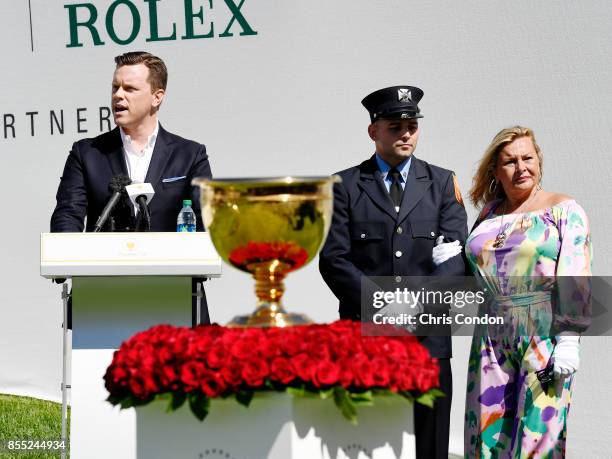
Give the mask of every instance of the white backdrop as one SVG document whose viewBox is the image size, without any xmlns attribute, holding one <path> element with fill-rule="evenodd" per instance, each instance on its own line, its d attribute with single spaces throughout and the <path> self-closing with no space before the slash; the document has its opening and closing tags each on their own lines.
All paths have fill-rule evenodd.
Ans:
<svg viewBox="0 0 612 459">
<path fill-rule="evenodd" d="M 476 162 L 495 132 L 517 122 L 533 128 L 544 152 L 544 188 L 573 195 L 585 208 L 591 219 L 595 251 L 594 272 L 599 275 L 612 274 L 609 206 L 612 134 L 609 127 L 612 116 L 612 5 L 608 2 L 453 1 L 421 2 L 402 0 L 281 1 L 246 0 L 240 10 L 257 35 L 242 35 L 238 20 L 229 27 L 233 36 L 221 37 L 231 17 L 228 0 L 192 0 L 194 11 L 203 8 L 204 24 L 193 18 L 194 33 L 206 34 L 214 21 L 213 38 L 182 40 L 186 32 L 183 0 L 161 0 L 157 2 L 159 36 L 168 36 L 176 23 L 176 40 L 149 42 L 149 4 L 142 0 L 120 0 L 113 16 L 115 34 L 126 39 L 132 29 L 130 5 L 141 17 L 140 32 L 127 46 L 112 42 L 104 24 L 111 1 L 30 0 L 32 32 L 28 1 L 0 3 L 0 44 L 2 51 L 0 98 L 0 149 L 3 220 L 0 241 L 2 289 L 0 293 L 0 391 L 58 400 L 61 372 L 60 289 L 38 276 L 39 234 L 47 230 L 61 170 L 73 140 L 100 134 L 99 107 L 109 105 L 114 56 L 130 50 L 144 49 L 162 57 L 169 67 L 169 87 L 159 118 L 167 130 L 207 144 L 214 176 L 323 175 L 357 164 L 373 153 L 366 129 L 369 119 L 359 100 L 369 92 L 388 85 L 409 84 L 424 88 L 422 131 L 416 156 L 455 171 L 465 195 L 469 187 Z M 609 457 L 611 448 L 612 398 L 608 390 L 612 369 L 601 362 L 612 350 L 612 338 L 585 338 L 569 428 L 569 457 Z M 315 263 L 289 277 L 285 303 L 291 311 L 303 311 L 320 322 L 337 318 L 335 299 L 322 282 Z M 253 284 L 247 276 L 227 268 L 224 277 L 209 284 L 207 290 L 212 319 L 221 323 L 253 307 Z M 451 450 L 461 452 L 468 338 L 455 338 L 453 365 L 455 382 Z M 91 3 L 98 12 L 97 26 L 103 45 L 93 46 L 91 33 L 84 26 L 77 29 L 82 47 L 66 47 L 70 42 L 69 13 L 72 3 Z M 64 133 L 51 122 L 51 110 L 59 120 L 63 109 Z M 85 21 L 89 10 L 77 10 L 77 21 Z M 470 224 L 476 212 L 469 207 Z M 83 121 L 77 126 L 77 108 Z"/>
</svg>

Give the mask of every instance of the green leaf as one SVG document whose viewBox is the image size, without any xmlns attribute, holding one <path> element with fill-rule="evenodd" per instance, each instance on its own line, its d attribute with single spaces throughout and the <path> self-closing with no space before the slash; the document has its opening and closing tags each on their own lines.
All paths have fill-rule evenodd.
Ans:
<svg viewBox="0 0 612 459">
<path fill-rule="evenodd" d="M 188 397 L 190 409 L 197 419 L 203 421 L 209 412 L 210 404 L 210 399 L 204 395 L 199 393 L 191 393 Z"/>
<path fill-rule="evenodd" d="M 334 397 L 334 401 L 336 405 L 340 410 L 343 416 L 353 424 L 357 424 L 357 413 L 355 404 L 352 400 L 348 391 L 342 387 L 335 387 L 333 393 Z"/>
<path fill-rule="evenodd" d="M 171 412 L 175 411 L 181 407 L 183 405 L 187 398 L 186 393 L 182 392 L 173 392 L 167 408 L 167 412 Z"/>
<path fill-rule="evenodd" d="M 300 387 L 287 387 L 286 392 L 294 396 L 303 397 L 307 396 L 306 395 L 304 387 Z"/>
<path fill-rule="evenodd" d="M 357 404 L 365 406 L 373 406 L 374 402 L 373 399 L 373 395 L 371 391 L 367 391 L 365 392 L 353 393 L 349 392 L 349 397 L 350 395 L 351 400 Z"/>
<path fill-rule="evenodd" d="M 430 408 L 433 408 L 435 398 L 428 392 L 417 397 L 415 401 L 420 404 L 427 406 Z"/>
<path fill-rule="evenodd" d="M 117 396 L 110 394 L 106 400 L 107 401 L 113 405 L 117 405 L 121 403 L 125 397 L 126 396 Z"/>
<path fill-rule="evenodd" d="M 248 407 L 250 404 L 254 396 L 254 391 L 252 390 L 241 390 L 236 393 L 235 396 L 237 402 L 246 407 Z"/>
<path fill-rule="evenodd" d="M 136 397 L 132 396 L 130 396 L 122 399 L 120 403 L 121 409 L 125 409 L 140 406 L 146 405 L 151 402 L 154 398 L 153 396 L 145 399 L 140 399 Z"/>
<path fill-rule="evenodd" d="M 384 396 L 395 396 L 399 394 L 388 389 L 384 389 L 376 388 L 369 391 L 370 392 L 371 392 L 373 397 Z"/>
<path fill-rule="evenodd" d="M 442 390 L 435 388 L 433 389 L 431 389 L 427 392 L 430 394 L 435 398 L 444 397 L 446 397 L 446 395 Z"/>
<path fill-rule="evenodd" d="M 305 398 L 326 399 L 333 395 L 334 388 L 324 389 L 326 390 L 309 390 L 304 386 L 299 387 L 287 387 L 286 392 L 292 395 Z"/>
</svg>

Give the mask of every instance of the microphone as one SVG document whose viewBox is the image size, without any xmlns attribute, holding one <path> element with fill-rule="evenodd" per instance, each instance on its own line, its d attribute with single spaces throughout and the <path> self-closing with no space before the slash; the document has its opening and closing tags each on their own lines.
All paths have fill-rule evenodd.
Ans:
<svg viewBox="0 0 612 459">
<path fill-rule="evenodd" d="M 97 221 L 94 228 L 93 232 L 100 232 L 100 231 L 108 219 L 112 211 L 120 200 L 122 193 L 125 189 L 125 187 L 131 183 L 131 179 L 128 177 L 123 175 L 119 175 L 111 178 L 108 188 L 112 194 Z"/>
<path fill-rule="evenodd" d="M 147 203 L 151 201 L 155 193 L 154 189 L 150 183 L 137 183 L 124 187 L 132 203 L 140 209 L 140 217 L 137 222 L 137 229 L 144 231 L 150 231 L 151 225 L 151 221 L 149 209 Z M 144 227 L 141 226 L 144 220 Z"/>
</svg>

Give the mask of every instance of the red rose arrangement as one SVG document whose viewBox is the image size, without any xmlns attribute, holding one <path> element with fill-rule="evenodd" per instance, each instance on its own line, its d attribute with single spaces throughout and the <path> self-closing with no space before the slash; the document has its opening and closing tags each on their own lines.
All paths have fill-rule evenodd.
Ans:
<svg viewBox="0 0 612 459">
<path fill-rule="evenodd" d="M 331 397 L 347 419 L 356 422 L 356 405 L 371 404 L 375 395 L 397 395 L 409 400 L 430 405 L 441 392 L 435 388 L 439 386 L 439 369 L 436 362 L 413 335 L 397 336 L 397 329 L 391 329 L 388 336 L 362 336 L 360 323 L 340 321 L 328 325 L 313 325 L 282 328 L 230 328 L 214 325 L 193 328 L 158 325 L 135 335 L 123 343 L 115 355 L 103 378 L 109 394 L 108 401 L 123 408 L 147 404 L 158 398 L 168 398 L 170 411 L 177 409 L 187 401 L 194 415 L 201 420 L 208 414 L 210 398 L 232 397 L 247 406 L 258 391 L 286 391 L 299 396 Z"/>
<path fill-rule="evenodd" d="M 291 270 L 295 270 L 304 265 L 308 258 L 308 254 L 305 249 L 294 243 L 278 241 L 272 242 L 250 242 L 245 246 L 238 247 L 229 254 L 229 259 L 232 264 L 239 268 L 246 268 L 247 265 L 260 262 L 267 262 L 277 260 L 286 263 L 291 266 Z"/>
</svg>

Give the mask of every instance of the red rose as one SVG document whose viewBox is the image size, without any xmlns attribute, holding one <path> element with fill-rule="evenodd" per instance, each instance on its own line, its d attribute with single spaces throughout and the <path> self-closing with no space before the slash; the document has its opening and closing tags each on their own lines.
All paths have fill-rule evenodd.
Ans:
<svg viewBox="0 0 612 459">
<path fill-rule="evenodd" d="M 388 339 L 384 344 L 381 352 L 384 357 L 390 362 L 396 362 L 407 358 L 407 354 L 406 347 L 402 343 L 395 339 Z"/>
<path fill-rule="evenodd" d="M 425 392 L 435 387 L 439 387 L 439 368 L 438 364 L 434 360 L 434 362 L 420 368 L 419 371 L 415 371 L 414 374 L 416 387 L 420 392 Z"/>
<path fill-rule="evenodd" d="M 186 354 L 189 342 L 189 336 L 185 334 L 179 334 L 175 340 L 170 342 L 171 350 L 172 353 L 181 357 Z"/>
<path fill-rule="evenodd" d="M 357 387 L 366 388 L 371 388 L 374 384 L 374 368 L 368 358 L 363 354 L 359 354 L 354 357 L 353 366 L 355 378 L 355 383 Z"/>
<path fill-rule="evenodd" d="M 339 374 L 339 382 L 342 387 L 347 388 L 353 384 L 354 380 L 354 375 L 352 363 L 350 359 L 344 359 L 339 362 L 340 373 Z"/>
<path fill-rule="evenodd" d="M 329 361 L 323 360 L 318 363 L 315 370 L 314 375 L 313 382 L 316 387 L 321 388 L 319 387 L 330 386 L 334 385 L 339 381 L 340 371 L 340 367 L 335 363 Z"/>
<path fill-rule="evenodd" d="M 164 388 L 172 390 L 174 389 L 174 385 L 178 379 L 178 375 L 173 365 L 163 365 L 159 370 L 159 379 L 162 386 Z"/>
<path fill-rule="evenodd" d="M 223 379 L 215 372 L 208 370 L 204 370 L 201 376 L 201 382 L 200 387 L 203 393 L 209 397 L 213 398 L 221 395 L 226 391 L 227 385 Z"/>
<path fill-rule="evenodd" d="M 257 347 L 257 354 L 263 358 L 269 361 L 278 355 L 280 355 L 280 350 L 277 342 L 274 341 L 267 338 L 263 338 L 265 339 L 260 340 Z"/>
<path fill-rule="evenodd" d="M 410 369 L 413 371 L 407 371 L 402 374 L 398 375 L 401 379 L 399 386 L 400 390 L 405 391 L 410 391 L 414 390 L 416 386 L 415 381 L 414 369 Z"/>
<path fill-rule="evenodd" d="M 190 392 L 200 387 L 201 376 L 205 369 L 206 369 L 204 364 L 198 361 L 190 361 L 181 366 L 181 375 L 180 377 L 181 381 L 184 385 L 187 392 Z"/>
<path fill-rule="evenodd" d="M 367 338 L 363 338 L 363 350 L 366 355 L 371 358 L 377 356 L 381 355 L 384 351 L 383 344 L 386 340 L 385 338 L 373 337 L 369 337 Z"/>
<path fill-rule="evenodd" d="M 403 340 L 403 343 L 408 355 L 408 358 L 414 361 L 420 362 L 424 362 L 429 361 L 431 357 L 428 351 L 424 346 L 419 343 L 413 342 L 407 340 Z"/>
<path fill-rule="evenodd" d="M 291 358 L 291 362 L 292 368 L 294 372 L 302 381 L 306 382 L 310 382 L 312 381 L 315 368 L 314 362 L 310 359 L 308 355 L 304 353 L 301 353 Z"/>
<path fill-rule="evenodd" d="M 163 345 L 156 350 L 157 352 L 157 357 L 158 361 L 164 363 L 169 362 L 174 358 L 174 354 L 171 351 L 167 346 Z"/>
<path fill-rule="evenodd" d="M 287 358 L 281 357 L 276 357 L 272 362 L 271 366 L 270 375 L 272 380 L 283 384 L 287 384 L 295 379 L 295 374 L 292 369 L 291 363 Z"/>
<path fill-rule="evenodd" d="M 269 370 L 267 362 L 263 359 L 258 357 L 256 357 L 246 361 L 242 369 L 242 376 L 247 385 L 251 387 L 257 387 L 262 385 L 265 379 L 269 375 Z"/>
<path fill-rule="evenodd" d="M 251 340 L 243 339 L 242 338 L 233 343 L 231 347 L 231 355 L 237 359 L 244 360 L 250 357 L 255 353 L 256 345 L 257 343 Z"/>
<path fill-rule="evenodd" d="M 157 387 L 152 379 L 150 375 L 136 374 L 130 378 L 129 383 L 130 389 L 134 396 L 141 399 L 145 399 L 151 394 L 157 392 Z"/>
<path fill-rule="evenodd" d="M 206 362 L 209 368 L 217 369 L 222 367 L 227 358 L 227 351 L 225 347 L 219 346 L 213 346 L 206 355 Z"/>
<path fill-rule="evenodd" d="M 222 378 L 231 386 L 235 387 L 240 385 L 243 381 L 242 374 L 242 363 L 236 360 L 232 360 L 227 362 L 220 371 Z"/>
<path fill-rule="evenodd" d="M 337 359 L 341 359 L 352 356 L 354 352 L 354 347 L 352 339 L 346 336 L 343 336 L 336 339 L 332 347 L 332 352 L 333 356 Z"/>
<path fill-rule="evenodd" d="M 376 387 L 388 387 L 390 380 L 390 371 L 389 366 L 383 357 L 379 357 L 372 360 L 373 370 L 373 385 Z"/>
<path fill-rule="evenodd" d="M 107 371 L 107 375 L 105 376 L 108 380 L 114 384 L 116 384 L 128 378 L 128 371 L 124 367 L 120 366 L 111 365 Z"/>
<path fill-rule="evenodd" d="M 289 332 L 283 338 L 279 339 L 279 343 L 281 351 L 285 354 L 289 356 L 293 356 L 302 351 L 302 344 L 301 340 L 297 334 Z"/>
</svg>

